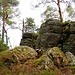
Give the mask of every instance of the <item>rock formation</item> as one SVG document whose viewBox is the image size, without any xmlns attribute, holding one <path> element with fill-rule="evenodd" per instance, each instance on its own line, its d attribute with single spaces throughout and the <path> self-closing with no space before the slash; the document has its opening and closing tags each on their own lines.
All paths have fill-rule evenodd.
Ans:
<svg viewBox="0 0 75 75">
<path fill-rule="evenodd" d="M 70 52 L 66 52 L 65 54 L 67 58 L 70 65 L 75 65 L 75 56 Z"/>
<path fill-rule="evenodd" d="M 21 40 L 20 44 L 21 46 L 25 46 L 25 45 L 30 47 L 35 48 L 36 46 L 37 35 L 38 36 L 36 33 L 24 33 Z"/>
<path fill-rule="evenodd" d="M 73 53 L 74 55 L 75 53 L 75 22 L 69 22 L 71 23 L 66 22 L 64 23 L 60 23 L 60 21 L 55 19 L 50 19 L 48 20 L 44 23 L 42 24 L 39 31 L 39 35 L 37 39 L 37 48 L 41 48 L 42 47 L 47 49 L 48 48 L 55 47 L 56 46 L 60 47 L 63 51 L 64 52 L 69 51 Z M 63 44 L 63 49 L 62 47 Z"/>
<path fill-rule="evenodd" d="M 17 63 L 17 60 L 15 56 L 13 56 L 12 50 L 8 50 L 1 52 L 0 53 L 0 75 L 73 75 L 74 72 L 75 74 L 75 71 L 72 73 L 73 68 L 72 71 L 70 67 L 68 64 L 69 64 L 67 59 L 64 54 L 58 47 L 54 47 L 49 49 L 45 51 L 43 55 L 38 58 L 36 57 L 37 55 L 36 51 L 32 48 L 27 46 L 18 46 L 20 47 L 15 47 L 13 50 L 13 51 L 16 55 L 18 58 L 19 63 L 18 61 Z"/>
</svg>

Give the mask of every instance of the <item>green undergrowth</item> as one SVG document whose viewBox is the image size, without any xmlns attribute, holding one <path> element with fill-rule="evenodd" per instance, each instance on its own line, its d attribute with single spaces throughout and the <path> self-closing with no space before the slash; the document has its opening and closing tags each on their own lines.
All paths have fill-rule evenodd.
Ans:
<svg viewBox="0 0 75 75">
<path fill-rule="evenodd" d="M 75 73 L 75 65 L 71 65 L 73 66 L 70 66 L 70 67 L 72 71 L 74 75 Z"/>
<path fill-rule="evenodd" d="M 12 52 L 9 50 L 4 51 L 0 52 L 0 56 L 3 56 L 8 55 Z"/>
<path fill-rule="evenodd" d="M 35 66 L 42 65 L 44 62 L 44 55 L 41 56 L 41 57 L 37 59 L 34 63 Z"/>
<path fill-rule="evenodd" d="M 45 54 L 43 55 L 39 58 L 34 57 L 34 58 L 31 57 L 31 53 L 29 56 L 29 49 L 32 53 L 33 49 L 32 52 L 29 46 L 29 48 L 27 47 L 22 47 L 21 49 L 18 47 L 19 48 L 15 47 L 14 50 L 15 55 L 16 54 L 19 59 L 19 62 L 17 62 L 16 57 L 13 57 L 12 52 L 11 50 L 8 50 L 0 52 L 0 75 L 62 75 L 61 71 L 55 67 L 47 69 L 45 69 L 45 65 L 48 65 L 46 64 L 45 63 L 46 59 L 45 61 L 46 55 Z M 73 73 L 75 73 L 75 66 L 70 66 L 71 70 L 72 68 Z M 57 52 L 58 55 L 60 53 L 60 49 L 59 52 L 57 50 L 59 49 L 56 47 L 52 48 L 57 51 L 54 52 Z M 32 58 L 30 58 L 28 60 L 28 56 Z M 34 56 L 33 54 L 32 56 Z"/>
</svg>

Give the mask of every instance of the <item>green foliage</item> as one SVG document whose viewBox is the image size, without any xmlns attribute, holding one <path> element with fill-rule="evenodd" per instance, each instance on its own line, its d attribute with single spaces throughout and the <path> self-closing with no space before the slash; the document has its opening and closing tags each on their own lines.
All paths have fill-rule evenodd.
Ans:
<svg viewBox="0 0 75 75">
<path fill-rule="evenodd" d="M 5 45 L 2 40 L 0 40 L 0 52 L 5 50 L 9 48 L 8 47 L 6 43 Z"/>
<path fill-rule="evenodd" d="M 26 32 L 34 32 L 36 30 L 36 26 L 33 18 L 29 17 L 30 18 L 26 18 L 26 23 L 25 21 L 26 28 Z"/>
<path fill-rule="evenodd" d="M 14 24 L 14 22 L 9 20 L 8 18 L 6 21 L 6 22 L 9 26 L 10 25 Z"/>
<path fill-rule="evenodd" d="M 1 4 L 0 8 L 1 6 L 0 11 L 0 16 L 4 17 L 3 16 L 8 18 L 5 18 L 6 21 L 5 22 L 9 25 L 13 23 L 14 22 L 10 23 L 10 18 L 11 20 L 12 16 L 11 14 L 15 11 L 13 11 L 12 7 L 17 6 L 18 6 L 19 2 L 20 1 L 14 0 L 0 0 L 0 6 Z M 8 17 L 8 15 L 9 15 L 9 16 Z M 9 20 L 9 21 L 8 22 L 8 20 Z"/>
<path fill-rule="evenodd" d="M 45 18 L 45 20 L 49 19 L 50 18 L 54 18 L 58 17 L 58 15 L 56 11 L 57 11 L 57 9 L 53 7 L 49 6 L 48 5 L 45 11 L 43 11 L 45 12 L 40 15 Z"/>
<path fill-rule="evenodd" d="M 26 18 L 26 24 L 27 26 L 31 26 L 31 27 L 35 26 L 35 23 L 33 18 L 29 17 L 30 18 Z"/>
<path fill-rule="evenodd" d="M 19 4 L 18 0 L 0 0 L 1 4 L 5 3 L 6 6 L 17 6 Z"/>
<path fill-rule="evenodd" d="M 69 5 L 66 10 L 68 13 L 69 17 L 75 17 L 74 14 L 75 16 L 75 12 L 72 6 L 70 5 Z"/>
<path fill-rule="evenodd" d="M 4 34 L 6 31 L 5 32 L 6 27 L 5 29 L 5 24 L 6 24 L 10 25 L 14 23 L 12 19 L 11 21 L 12 17 L 12 13 L 13 15 L 14 11 L 13 7 L 18 5 L 19 4 L 18 0 L 0 0 L 0 17 L 3 22 L 2 31 L 2 39 L 4 43 Z M 15 14 L 14 15 L 15 17 Z M 6 39 L 6 41 L 7 41 L 7 40 Z M 5 46 L 6 46 L 6 45 L 5 44 Z"/>
</svg>

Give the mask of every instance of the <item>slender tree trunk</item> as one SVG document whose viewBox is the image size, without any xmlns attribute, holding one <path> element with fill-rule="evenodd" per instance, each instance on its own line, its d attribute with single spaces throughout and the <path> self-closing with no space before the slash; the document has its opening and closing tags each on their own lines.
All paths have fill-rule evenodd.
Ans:
<svg viewBox="0 0 75 75">
<path fill-rule="evenodd" d="M 4 43 L 4 33 L 6 33 L 5 26 L 6 15 L 5 10 L 6 12 L 6 7 L 3 3 L 3 21 L 2 32 L 2 40 Z"/>
<path fill-rule="evenodd" d="M 63 19 L 61 9 L 60 4 L 60 0 L 58 0 L 58 7 L 60 18 L 60 22 L 63 22 Z"/>
<path fill-rule="evenodd" d="M 3 4 L 3 21 L 2 32 L 2 40 L 4 43 L 4 31 L 5 19 L 5 12 L 4 14 L 5 10 L 5 6 Z"/>
<path fill-rule="evenodd" d="M 8 46 L 8 41 L 7 32 L 6 33 L 6 43 Z"/>
<path fill-rule="evenodd" d="M 25 26 L 24 22 L 25 23 L 23 18 L 23 23 L 22 32 L 22 36 L 24 32 L 25 34 Z"/>
<path fill-rule="evenodd" d="M 58 5 L 59 14 L 60 18 L 60 21 L 62 24 L 63 20 L 62 13 L 60 5 L 60 0 L 57 0 L 58 2 L 57 6 Z M 64 41 L 63 43 L 64 35 L 63 37 L 64 33 L 64 27 L 62 26 L 61 38 L 59 39 L 62 39 L 62 43 L 61 44 L 62 46 L 61 47 L 63 51 L 63 47 Z"/>
</svg>

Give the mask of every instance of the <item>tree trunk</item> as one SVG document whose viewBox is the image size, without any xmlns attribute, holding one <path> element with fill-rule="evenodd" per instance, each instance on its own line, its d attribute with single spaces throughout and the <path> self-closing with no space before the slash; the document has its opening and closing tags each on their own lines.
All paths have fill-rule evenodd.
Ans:
<svg viewBox="0 0 75 75">
<path fill-rule="evenodd" d="M 2 40 L 4 43 L 4 31 L 5 19 L 5 12 L 4 14 L 5 10 L 5 6 L 3 4 L 3 21 L 2 32 Z"/>
<path fill-rule="evenodd" d="M 62 13 L 60 5 L 60 0 L 58 0 L 58 5 L 57 3 L 58 7 L 60 19 L 61 24 L 63 21 Z M 62 26 L 61 38 L 59 39 L 62 39 L 62 43 L 61 44 L 62 46 L 61 47 L 63 51 L 63 44 L 64 44 L 63 40 L 64 36 L 63 37 L 64 31 L 64 27 Z"/>
<path fill-rule="evenodd" d="M 6 43 L 8 46 L 8 41 L 7 32 L 6 33 Z"/>
<path fill-rule="evenodd" d="M 59 12 L 60 18 L 60 22 L 63 22 L 62 12 L 61 11 L 60 4 L 60 0 L 58 0 L 58 5 L 57 3 Z"/>
<path fill-rule="evenodd" d="M 5 11 L 6 13 L 6 7 L 3 3 L 3 21 L 2 32 L 2 40 L 4 43 L 4 33 L 6 33 L 5 26 L 6 15 Z"/>
<path fill-rule="evenodd" d="M 25 24 L 23 23 L 25 23 L 23 18 L 23 22 L 22 31 L 22 36 L 25 32 Z"/>
</svg>

